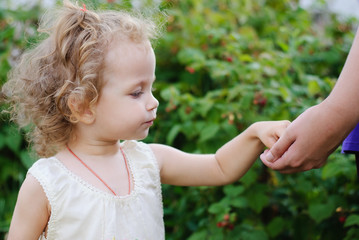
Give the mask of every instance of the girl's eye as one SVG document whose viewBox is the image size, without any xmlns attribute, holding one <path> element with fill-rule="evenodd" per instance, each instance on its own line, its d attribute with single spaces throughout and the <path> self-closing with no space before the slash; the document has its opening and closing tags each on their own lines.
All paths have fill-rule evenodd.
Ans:
<svg viewBox="0 0 359 240">
<path fill-rule="evenodd" d="M 138 91 L 136 92 L 130 94 L 130 95 L 136 98 L 140 97 L 143 93 L 142 91 Z"/>
</svg>

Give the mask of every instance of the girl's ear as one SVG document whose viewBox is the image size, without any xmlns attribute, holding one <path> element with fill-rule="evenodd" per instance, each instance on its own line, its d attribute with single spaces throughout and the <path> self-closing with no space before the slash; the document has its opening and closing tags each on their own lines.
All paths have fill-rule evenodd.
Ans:
<svg viewBox="0 0 359 240">
<path fill-rule="evenodd" d="M 68 103 L 67 101 L 68 106 L 71 111 L 70 121 L 74 123 L 81 122 L 87 124 L 92 124 L 95 120 L 95 112 L 89 107 L 91 106 L 87 106 L 74 95 L 76 94 L 72 94 L 69 96 Z"/>
</svg>

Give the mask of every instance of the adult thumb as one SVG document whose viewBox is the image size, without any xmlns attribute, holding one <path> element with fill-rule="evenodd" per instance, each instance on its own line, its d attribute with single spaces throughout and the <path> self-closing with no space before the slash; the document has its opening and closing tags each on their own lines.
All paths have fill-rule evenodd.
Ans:
<svg viewBox="0 0 359 240">
<path fill-rule="evenodd" d="M 269 149 L 264 156 L 263 156 L 266 161 L 270 162 L 274 162 L 282 156 L 289 148 L 293 143 L 294 141 L 293 139 L 289 138 L 287 134 L 285 132 L 279 139 L 273 146 L 273 147 Z"/>
</svg>

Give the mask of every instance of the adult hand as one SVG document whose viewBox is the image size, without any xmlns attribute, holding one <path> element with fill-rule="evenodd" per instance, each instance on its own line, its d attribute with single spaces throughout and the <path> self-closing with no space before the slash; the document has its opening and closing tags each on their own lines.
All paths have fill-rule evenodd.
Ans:
<svg viewBox="0 0 359 240">
<path fill-rule="evenodd" d="M 263 163 L 274 170 L 278 170 L 282 173 L 294 173 L 309 170 L 315 168 L 319 168 L 324 165 L 328 157 L 338 146 L 349 132 L 348 126 L 342 126 L 345 124 L 345 120 L 341 114 L 337 110 L 330 107 L 325 103 L 320 103 L 322 104 L 309 108 L 304 112 L 295 120 L 291 124 L 280 138 L 270 150 L 266 150 L 260 157 Z"/>
<path fill-rule="evenodd" d="M 359 110 L 358 106 L 359 100 L 359 70 L 358 66 L 359 52 L 359 35 L 357 31 L 353 44 L 338 80 L 334 88 L 326 100 L 318 105 L 310 108 L 300 115 L 287 129 L 277 142 L 270 150 L 266 150 L 261 156 L 262 163 L 275 170 L 278 170 L 283 173 L 291 173 L 309 170 L 314 168 L 318 168 L 324 165 L 328 157 L 344 139 L 359 121 Z"/>
</svg>

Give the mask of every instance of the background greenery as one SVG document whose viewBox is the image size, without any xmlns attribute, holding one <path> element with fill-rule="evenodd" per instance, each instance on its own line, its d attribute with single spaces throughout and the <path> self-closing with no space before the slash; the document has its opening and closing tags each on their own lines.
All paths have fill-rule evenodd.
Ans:
<svg viewBox="0 0 359 240">
<path fill-rule="evenodd" d="M 142 1 L 142 9 L 152 6 L 168 11 L 166 30 L 156 45 L 157 65 L 156 96 L 159 100 L 158 119 L 146 141 L 169 144 L 189 152 L 212 153 L 223 144 L 238 134 L 255 121 L 287 119 L 292 120 L 308 107 L 320 102 L 328 95 L 339 75 L 352 42 L 359 21 L 352 19 L 338 21 L 337 16 L 328 13 L 312 15 L 299 7 L 297 0 L 244 0 L 238 1 L 222 0 L 214 1 L 177 0 L 165 1 L 158 5 L 152 1 Z M 339 148 L 321 169 L 290 175 L 283 175 L 268 169 L 258 160 L 248 173 L 236 183 L 222 187 L 176 187 L 164 185 L 163 192 L 166 232 L 166 239 L 242 239 L 249 240 L 286 239 L 321 239 L 330 240 L 359 238 L 359 188 L 353 155 L 341 155 Z M 20 131 L 10 122 L 6 114 L 2 114 L 0 129 L 0 229 L 3 235 L 8 229 L 18 190 L 33 159 L 29 156 L 27 146 Z M 36 40 L 36 23 L 41 12 L 40 8 L 9 10 L 0 8 L 0 85 L 6 81 L 6 74 L 21 52 Z M 114 1 L 86 1 L 91 5 L 102 8 L 132 8 L 131 1 L 123 1 L 119 4 Z"/>
</svg>

